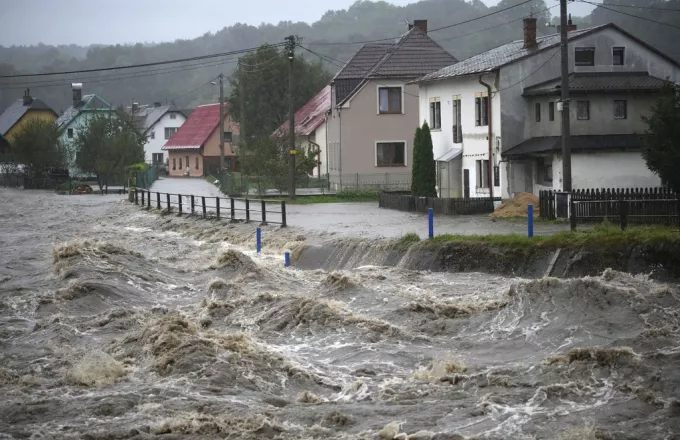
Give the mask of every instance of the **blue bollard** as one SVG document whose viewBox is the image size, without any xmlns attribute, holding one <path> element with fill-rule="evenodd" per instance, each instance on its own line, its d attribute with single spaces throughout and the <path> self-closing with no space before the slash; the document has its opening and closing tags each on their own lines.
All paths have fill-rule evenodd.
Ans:
<svg viewBox="0 0 680 440">
<path fill-rule="evenodd" d="M 529 204 L 528 207 L 528 237 L 533 237 L 533 205 Z"/>
<path fill-rule="evenodd" d="M 290 265 L 290 252 L 285 252 L 285 264 L 284 262 L 285 267 L 289 267 Z"/>
<path fill-rule="evenodd" d="M 434 236 L 433 214 L 433 208 L 429 208 L 428 211 L 428 220 L 429 234 L 429 238 L 433 238 Z"/>
<path fill-rule="evenodd" d="M 258 254 L 261 252 L 261 228 L 258 227 L 256 231 L 256 250 Z"/>
</svg>

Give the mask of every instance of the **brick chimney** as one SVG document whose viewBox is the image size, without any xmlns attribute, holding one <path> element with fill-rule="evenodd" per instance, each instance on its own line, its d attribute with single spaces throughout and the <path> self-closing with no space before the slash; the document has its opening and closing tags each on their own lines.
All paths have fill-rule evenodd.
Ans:
<svg viewBox="0 0 680 440">
<path fill-rule="evenodd" d="M 154 102 L 154 107 L 157 108 L 161 107 L 162 103 L 160 102 Z"/>
<path fill-rule="evenodd" d="M 24 94 L 23 97 L 23 105 L 25 106 L 29 106 L 32 104 L 33 100 L 33 99 L 30 95 L 30 89 L 26 89 Z"/>
<path fill-rule="evenodd" d="M 568 20 L 567 31 L 569 32 L 577 30 L 577 25 L 574 25 L 572 21 L 571 14 L 568 15 Z M 559 25 L 557 25 L 557 31 L 559 34 L 561 26 Z"/>
<path fill-rule="evenodd" d="M 72 83 L 72 95 L 73 105 L 75 106 L 79 105 L 82 100 L 82 87 L 83 87 L 82 83 Z"/>
<path fill-rule="evenodd" d="M 523 24 L 524 44 L 524 48 L 530 49 L 536 47 L 537 43 L 536 39 L 537 31 L 537 19 L 533 17 L 525 18 L 524 17 Z"/>
<path fill-rule="evenodd" d="M 419 29 L 425 33 L 429 32 L 428 31 L 428 24 L 427 20 L 414 20 L 413 27 L 419 28 Z"/>
</svg>

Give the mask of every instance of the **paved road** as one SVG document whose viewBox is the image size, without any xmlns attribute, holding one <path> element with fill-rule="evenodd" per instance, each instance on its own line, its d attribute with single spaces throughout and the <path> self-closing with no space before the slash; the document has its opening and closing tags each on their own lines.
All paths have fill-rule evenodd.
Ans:
<svg viewBox="0 0 680 440">
<path fill-rule="evenodd" d="M 350 236 L 371 238 L 378 237 L 399 237 L 407 233 L 415 233 L 422 237 L 426 237 L 428 232 L 427 215 L 418 213 L 409 213 L 378 208 L 376 201 L 368 203 L 343 203 L 300 205 L 287 205 L 287 224 L 307 231 L 329 235 Z M 446 233 L 470 235 L 518 233 L 525 234 L 527 230 L 526 222 L 505 220 L 493 222 L 487 215 L 473 215 L 469 216 L 445 216 L 435 217 L 434 228 L 437 235 Z M 150 190 L 170 193 L 200 196 L 206 197 L 207 211 L 215 212 L 215 197 L 224 197 L 215 186 L 202 179 L 188 178 L 165 178 L 155 182 Z M 534 235 L 547 235 L 568 229 L 568 225 L 552 224 L 534 224 Z M 276 222 L 280 222 L 280 214 L 268 211 L 279 211 L 279 205 L 268 206 L 267 220 Z M 259 203 L 254 201 L 250 203 L 254 211 L 250 218 L 255 221 L 261 220 Z M 224 199 L 221 203 L 221 215 L 227 218 L 230 213 L 228 203 Z M 245 203 L 235 202 L 235 210 L 245 210 Z M 182 208 L 186 211 L 189 204 L 188 199 L 184 198 Z M 172 195 L 171 202 L 176 210 L 177 197 Z M 243 211 L 237 211 L 237 216 L 243 218 Z M 166 199 L 161 201 L 165 208 Z M 196 200 L 197 205 L 201 202 Z"/>
</svg>

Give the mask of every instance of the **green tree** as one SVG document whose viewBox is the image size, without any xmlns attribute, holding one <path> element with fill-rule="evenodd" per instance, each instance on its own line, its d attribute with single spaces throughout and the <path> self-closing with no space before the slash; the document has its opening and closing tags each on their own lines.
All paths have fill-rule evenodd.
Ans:
<svg viewBox="0 0 680 440">
<path fill-rule="evenodd" d="M 414 141 L 412 176 L 412 195 L 422 197 L 436 197 L 436 170 L 433 152 L 433 147 L 429 125 L 424 121 L 422 128 L 417 129 Z"/>
<path fill-rule="evenodd" d="M 80 170 L 87 173 L 95 174 L 100 188 L 108 187 L 109 183 L 116 179 L 121 180 L 126 178 L 126 167 L 144 161 L 144 145 L 147 139 L 140 131 L 130 115 L 122 111 L 110 114 L 94 116 L 89 120 L 85 129 L 79 131 L 75 141 L 75 163 Z"/>
<path fill-rule="evenodd" d="M 664 182 L 677 192 L 680 192 L 680 174 L 678 170 L 680 166 L 680 86 L 668 82 L 664 87 L 660 97 L 652 107 L 651 116 L 642 118 L 648 127 L 643 138 L 642 154 L 649 169 L 659 175 Z"/>
<path fill-rule="evenodd" d="M 26 122 L 10 141 L 10 146 L 0 161 L 16 165 L 23 165 L 25 172 L 30 175 L 41 176 L 47 173 L 50 169 L 59 168 L 64 169 L 67 163 L 66 150 L 60 141 L 58 128 L 52 121 L 38 118 L 34 118 Z"/>
</svg>

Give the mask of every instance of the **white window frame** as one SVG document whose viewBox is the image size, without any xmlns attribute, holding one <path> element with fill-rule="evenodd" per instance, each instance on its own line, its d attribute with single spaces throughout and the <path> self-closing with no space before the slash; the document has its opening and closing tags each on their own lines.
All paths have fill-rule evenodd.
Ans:
<svg viewBox="0 0 680 440">
<path fill-rule="evenodd" d="M 404 143 L 404 163 L 403 167 L 409 167 L 408 158 L 408 142 L 405 140 L 377 140 L 374 144 L 374 166 L 377 168 L 391 168 L 386 166 L 378 166 L 377 161 L 377 145 L 380 143 Z M 394 166 L 392 168 L 400 168 L 403 166 Z"/>
<path fill-rule="evenodd" d="M 380 113 L 380 94 L 379 90 L 382 88 L 401 88 L 401 114 L 405 114 L 405 100 L 404 85 L 377 84 L 376 85 L 376 115 L 395 115 L 400 113 Z M 396 140 L 392 142 L 397 142 Z"/>
<path fill-rule="evenodd" d="M 429 99 L 429 104 L 428 109 L 430 113 L 430 119 L 429 124 L 431 131 L 441 131 L 441 123 L 442 119 L 441 114 L 441 104 L 440 97 L 434 97 Z M 439 104 L 439 126 L 436 125 L 437 119 L 437 104 Z M 432 107 L 434 104 L 434 112 Z"/>
</svg>

